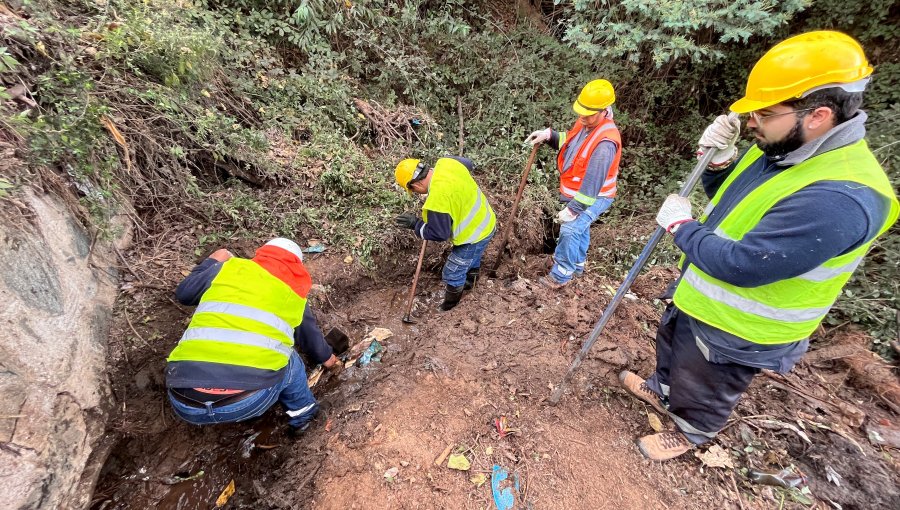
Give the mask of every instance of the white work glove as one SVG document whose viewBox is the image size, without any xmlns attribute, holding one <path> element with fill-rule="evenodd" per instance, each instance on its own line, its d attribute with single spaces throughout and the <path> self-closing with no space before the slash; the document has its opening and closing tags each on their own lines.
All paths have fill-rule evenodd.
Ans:
<svg viewBox="0 0 900 510">
<path fill-rule="evenodd" d="M 718 149 L 710 163 L 710 167 L 720 167 L 729 163 L 733 160 L 737 153 L 736 143 L 740 135 L 740 120 L 736 115 L 730 116 L 720 115 L 705 130 L 698 143 L 699 147 L 697 153 L 698 157 L 703 155 L 708 148 L 713 148 Z"/>
<path fill-rule="evenodd" d="M 524 143 L 527 144 L 534 145 L 548 141 L 552 136 L 552 131 L 549 127 L 544 129 L 532 132 L 525 140 Z"/>
<path fill-rule="evenodd" d="M 691 205 L 689 199 L 675 194 L 670 194 L 665 200 L 656 217 L 657 223 L 667 231 L 674 234 L 677 227 L 683 223 L 693 220 L 691 209 Z"/>
<path fill-rule="evenodd" d="M 573 212 L 567 206 L 558 213 L 557 218 L 560 223 L 566 223 L 574 220 L 577 218 L 577 214 Z"/>
</svg>

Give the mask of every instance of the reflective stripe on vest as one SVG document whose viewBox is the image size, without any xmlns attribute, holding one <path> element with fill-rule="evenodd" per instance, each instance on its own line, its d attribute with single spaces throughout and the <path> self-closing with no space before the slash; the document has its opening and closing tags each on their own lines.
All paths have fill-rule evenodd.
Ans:
<svg viewBox="0 0 900 510">
<path fill-rule="evenodd" d="M 240 304 L 222 302 L 211 301 L 200 303 L 194 313 L 197 314 L 208 312 L 219 313 L 250 319 L 270 326 L 278 330 L 287 337 L 293 337 L 293 328 L 283 320 L 276 315 L 268 312 Z"/>
<path fill-rule="evenodd" d="M 453 245 L 469 244 L 483 240 L 492 233 L 496 225 L 496 216 L 485 196 L 469 173 L 465 165 L 452 158 L 439 158 L 435 165 L 427 197 L 423 209 L 423 218 L 427 223 L 429 211 L 449 214 L 452 222 L 451 241 Z"/>
<path fill-rule="evenodd" d="M 202 297 L 200 303 L 180 341 L 168 357 L 168 361 L 193 361 L 237 365 L 270 371 L 285 368 L 293 349 L 293 331 L 302 321 L 306 298 L 297 294 L 290 286 L 250 259 L 233 258 L 226 261 Z"/>
<path fill-rule="evenodd" d="M 274 351 L 284 356 L 289 357 L 293 348 L 285 345 L 281 341 L 259 334 L 236 330 L 217 328 L 189 328 L 183 334 L 180 341 L 207 340 L 217 342 L 240 345 L 252 346 Z"/>
<path fill-rule="evenodd" d="M 731 292 L 705 280 L 697 274 L 696 269 L 692 265 L 684 274 L 683 279 L 709 298 L 739 310 L 762 317 L 775 320 L 783 320 L 787 322 L 803 322 L 823 318 L 831 306 L 803 309 L 796 309 L 778 308 L 760 303 Z"/>
<path fill-rule="evenodd" d="M 560 135 L 560 150 L 556 160 L 560 173 L 560 193 L 569 198 L 576 198 L 587 169 L 590 158 L 593 152 L 602 141 L 607 140 L 616 143 L 616 152 L 602 184 L 598 192 L 597 197 L 611 198 L 615 197 L 617 190 L 617 179 L 621 154 L 621 137 L 617 127 L 611 120 L 605 119 L 583 140 L 581 145 L 571 161 L 569 168 L 565 168 L 565 158 L 568 146 L 578 133 L 584 128 L 578 120 L 565 135 Z M 589 197 L 585 195 L 578 195 L 578 200 L 586 205 L 591 205 L 596 201 L 596 197 Z"/>
<path fill-rule="evenodd" d="M 717 279 L 693 265 L 686 265 L 682 256 L 683 276 L 675 292 L 674 301 L 679 309 L 701 321 L 749 341 L 761 344 L 780 344 L 803 340 L 813 333 L 829 310 L 874 240 L 872 239 L 853 250 L 834 257 L 801 275 L 752 288 L 738 287 Z M 781 172 L 748 193 L 722 220 L 714 232 L 717 236 L 738 242 L 753 229 L 771 208 L 786 197 L 815 182 L 829 180 L 855 182 L 870 188 L 889 199 L 891 209 L 877 235 L 883 234 L 894 222 L 900 213 L 900 206 L 886 175 L 863 140 L 853 144 L 821 154 Z M 700 221 L 704 221 L 731 184 L 763 154 L 755 145 L 746 154 L 727 178 L 711 201 Z"/>
</svg>

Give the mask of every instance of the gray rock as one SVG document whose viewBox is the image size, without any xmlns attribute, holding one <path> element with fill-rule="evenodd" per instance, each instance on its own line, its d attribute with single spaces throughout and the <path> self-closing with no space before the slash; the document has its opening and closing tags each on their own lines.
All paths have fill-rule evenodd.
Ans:
<svg viewBox="0 0 900 510">
<path fill-rule="evenodd" d="M 0 338 L 0 414 L 5 418 L 0 421 L 0 471 L 4 479 L 3 507 L 20 509 L 88 507 L 97 466 L 88 467 L 89 458 L 103 436 L 111 399 L 105 367 L 110 314 L 116 293 L 116 283 L 106 270 L 92 269 L 89 259 L 97 266 L 110 266 L 99 242 L 90 256 L 90 238 L 59 201 L 49 195 L 37 195 L 29 191 L 21 198 L 35 213 L 30 226 L 5 218 L 0 223 L 0 320 L 4 333 Z"/>
</svg>

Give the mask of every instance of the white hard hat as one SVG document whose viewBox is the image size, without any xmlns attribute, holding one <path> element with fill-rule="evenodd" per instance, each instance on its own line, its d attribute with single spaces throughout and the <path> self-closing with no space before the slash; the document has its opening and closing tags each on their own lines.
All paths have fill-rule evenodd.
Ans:
<svg viewBox="0 0 900 510">
<path fill-rule="evenodd" d="M 293 241 L 288 239 L 279 237 L 280 238 L 275 238 L 264 244 L 278 247 L 283 249 L 293 254 L 298 257 L 302 262 L 303 258 L 303 254 L 301 249 L 299 245 Z"/>
</svg>

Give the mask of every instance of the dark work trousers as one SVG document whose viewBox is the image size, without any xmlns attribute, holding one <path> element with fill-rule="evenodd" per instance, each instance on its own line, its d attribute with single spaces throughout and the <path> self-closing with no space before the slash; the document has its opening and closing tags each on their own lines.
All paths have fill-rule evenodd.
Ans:
<svg viewBox="0 0 900 510">
<path fill-rule="evenodd" d="M 707 361 L 698 346 L 685 314 L 670 303 L 662 316 L 656 339 L 657 364 L 655 373 L 647 380 L 648 387 L 658 394 L 668 398 L 668 410 L 677 427 L 695 444 L 701 444 L 711 440 L 726 423 L 731 412 L 759 369 L 734 363 L 718 364 Z"/>
</svg>

